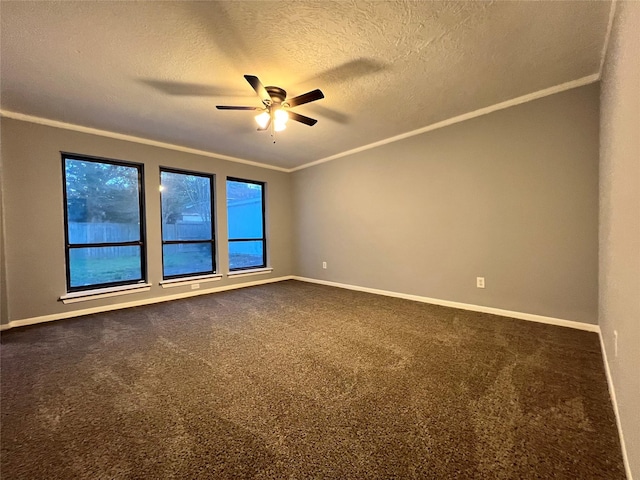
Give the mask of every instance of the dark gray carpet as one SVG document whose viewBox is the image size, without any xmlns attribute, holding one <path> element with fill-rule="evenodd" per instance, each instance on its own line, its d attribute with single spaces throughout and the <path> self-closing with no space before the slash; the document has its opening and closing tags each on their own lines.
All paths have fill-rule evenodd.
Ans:
<svg viewBox="0 0 640 480">
<path fill-rule="evenodd" d="M 293 281 L 278 283 L 16 329 L 3 333 L 1 351 L 2 479 L 232 478 L 343 479 L 403 478 L 518 479 L 540 478 L 621 479 L 625 474 L 597 334 Z"/>
</svg>

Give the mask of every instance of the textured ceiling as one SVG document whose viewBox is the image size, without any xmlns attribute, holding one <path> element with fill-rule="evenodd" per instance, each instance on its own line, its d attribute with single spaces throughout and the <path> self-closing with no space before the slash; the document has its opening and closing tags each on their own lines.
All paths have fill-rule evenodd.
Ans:
<svg viewBox="0 0 640 480">
<path fill-rule="evenodd" d="M 1 109 L 8 111 L 159 141 L 286 168 L 292 168 L 523 95 L 598 73 L 609 18 L 610 2 L 474 2 L 379 1 L 185 2 L 15 2 L 1 1 Z M 274 145 L 266 132 L 257 132 L 252 112 L 215 110 L 215 104 L 261 106 L 260 101 L 242 75 L 255 74 L 267 85 L 278 85 L 294 96 L 316 88 L 323 89 L 326 99 L 298 107 L 294 111 L 320 120 L 313 128 L 292 121 Z"/>
</svg>

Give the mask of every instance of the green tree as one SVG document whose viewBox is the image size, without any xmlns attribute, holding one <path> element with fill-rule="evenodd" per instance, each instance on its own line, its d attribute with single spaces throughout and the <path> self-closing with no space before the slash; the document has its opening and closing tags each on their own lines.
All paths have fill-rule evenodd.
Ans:
<svg viewBox="0 0 640 480">
<path fill-rule="evenodd" d="M 66 187 L 69 217 L 70 221 L 86 223 L 91 222 L 132 223 L 139 223 L 139 191 L 140 187 L 137 168 L 98 162 L 67 159 L 65 163 Z"/>
<path fill-rule="evenodd" d="M 192 175 L 169 172 L 163 172 L 161 177 L 162 181 L 162 209 L 163 223 L 168 224 L 177 222 L 186 210 L 193 208 L 196 213 L 198 213 L 204 222 L 211 222 L 211 186 L 209 178 L 196 175 Z"/>
</svg>

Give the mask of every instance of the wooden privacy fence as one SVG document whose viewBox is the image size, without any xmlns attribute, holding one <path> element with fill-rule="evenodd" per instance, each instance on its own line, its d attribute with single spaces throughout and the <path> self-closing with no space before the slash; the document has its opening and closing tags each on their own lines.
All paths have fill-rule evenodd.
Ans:
<svg viewBox="0 0 640 480">
<path fill-rule="evenodd" d="M 140 239 L 139 225 L 135 224 L 105 223 L 91 223 L 69 222 L 69 239 L 71 244 L 88 244 L 136 241 Z M 163 229 L 163 240 L 207 240 L 211 238 L 211 228 L 209 222 L 178 222 L 174 224 L 164 224 Z M 72 254 L 76 259 L 83 258 L 113 258 L 134 256 L 139 257 L 140 251 L 137 246 L 109 246 L 111 247 L 74 248 Z M 194 245 L 176 245 L 177 250 L 194 250 Z"/>
<path fill-rule="evenodd" d="M 211 239 L 211 227 L 209 222 L 177 222 L 173 224 L 165 224 L 162 226 L 163 240 L 167 241 L 174 240 L 207 240 Z"/>
<path fill-rule="evenodd" d="M 104 223 L 87 223 L 69 222 L 69 239 L 71 244 L 84 243 L 107 243 L 114 242 L 135 241 L 140 239 L 140 228 L 138 224 Z"/>
<path fill-rule="evenodd" d="M 103 243 L 135 241 L 140 239 L 140 228 L 138 224 L 102 223 L 87 223 L 71 222 L 68 224 L 69 232 L 69 240 L 71 244 L 80 244 Z M 140 256 L 140 251 L 138 246 L 126 246 L 120 247 L 116 246 L 114 247 L 104 247 L 73 249 L 72 254 L 76 259 L 81 258 L 110 258 L 134 256 Z"/>
</svg>

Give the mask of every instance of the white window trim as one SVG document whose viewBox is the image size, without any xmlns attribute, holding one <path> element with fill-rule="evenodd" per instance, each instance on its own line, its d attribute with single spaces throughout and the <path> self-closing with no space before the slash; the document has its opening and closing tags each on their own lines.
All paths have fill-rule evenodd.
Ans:
<svg viewBox="0 0 640 480">
<path fill-rule="evenodd" d="M 273 268 L 269 267 L 261 268 L 241 270 L 228 272 L 227 275 L 229 277 L 240 277 L 257 275 L 269 273 L 273 272 Z"/>
<path fill-rule="evenodd" d="M 91 290 L 87 290 L 69 293 L 61 296 L 59 298 L 64 304 L 68 304 L 117 296 L 150 291 L 151 283 L 137 283 L 139 284 L 126 285 L 113 287 L 109 287 Z"/>
<path fill-rule="evenodd" d="M 159 282 L 162 288 L 170 288 L 177 287 L 185 285 L 190 285 L 198 283 L 203 283 L 215 281 L 218 281 L 222 279 L 222 274 L 210 274 L 208 275 L 194 276 L 186 278 L 180 278 L 165 280 Z"/>
</svg>

